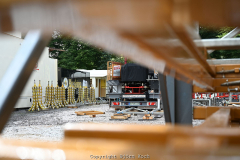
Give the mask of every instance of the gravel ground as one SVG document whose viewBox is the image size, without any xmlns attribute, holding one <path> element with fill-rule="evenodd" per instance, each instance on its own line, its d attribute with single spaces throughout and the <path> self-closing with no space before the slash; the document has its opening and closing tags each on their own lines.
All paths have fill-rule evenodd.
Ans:
<svg viewBox="0 0 240 160">
<path fill-rule="evenodd" d="M 45 141 L 59 142 L 59 141 L 63 140 L 64 135 L 62 127 L 67 123 L 82 123 L 82 122 L 86 123 L 90 122 L 99 123 L 111 123 L 140 124 L 161 125 L 165 125 L 164 117 L 158 118 L 153 121 L 137 121 L 143 117 L 141 116 L 132 116 L 127 120 L 122 121 L 114 120 L 109 120 L 110 118 L 115 112 L 114 108 L 109 108 L 109 104 L 100 104 L 102 105 L 82 106 L 75 109 L 67 108 L 53 109 L 37 112 L 29 112 L 25 110 L 14 111 L 11 116 L 11 117 L 6 125 L 2 135 L 3 138 L 11 138 L 28 140 Z M 104 114 L 96 115 L 95 119 L 88 116 L 76 116 L 75 111 L 85 111 L 87 110 L 91 110 L 102 111 L 106 113 Z M 193 123 L 194 126 L 201 124 L 204 121 L 194 120 Z"/>
</svg>

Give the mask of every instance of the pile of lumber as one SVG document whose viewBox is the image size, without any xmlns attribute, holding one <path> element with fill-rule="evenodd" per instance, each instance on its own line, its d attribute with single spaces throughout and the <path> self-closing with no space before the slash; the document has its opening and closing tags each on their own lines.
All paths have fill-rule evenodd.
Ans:
<svg viewBox="0 0 240 160">
<path fill-rule="evenodd" d="M 88 115 L 90 115 L 91 119 L 92 118 L 96 117 L 96 114 L 105 114 L 105 112 L 97 111 L 91 110 L 93 111 L 78 111 L 74 112 L 79 116 Z"/>
<path fill-rule="evenodd" d="M 144 120 L 147 120 L 154 119 L 154 116 L 152 116 L 149 114 L 145 114 L 143 117 Z"/>
<path fill-rule="evenodd" d="M 115 115 L 111 116 L 111 120 L 127 120 L 130 116 L 131 118 L 131 114 L 113 114 Z"/>
</svg>

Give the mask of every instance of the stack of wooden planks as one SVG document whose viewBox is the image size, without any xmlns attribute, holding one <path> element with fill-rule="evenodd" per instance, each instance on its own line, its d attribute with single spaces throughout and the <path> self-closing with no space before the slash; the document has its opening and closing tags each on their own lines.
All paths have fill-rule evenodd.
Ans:
<svg viewBox="0 0 240 160">
<path fill-rule="evenodd" d="M 105 114 L 105 112 L 97 111 L 91 110 L 93 111 L 78 111 L 74 112 L 78 115 L 76 116 L 90 115 L 91 119 L 92 118 L 96 117 L 96 114 Z"/>
<path fill-rule="evenodd" d="M 111 116 L 111 120 L 115 119 L 116 120 L 126 120 L 131 117 L 131 114 L 113 114 L 115 115 Z"/>
<path fill-rule="evenodd" d="M 144 120 L 147 120 L 154 119 L 154 116 L 152 116 L 149 114 L 145 114 L 143 117 Z"/>
</svg>

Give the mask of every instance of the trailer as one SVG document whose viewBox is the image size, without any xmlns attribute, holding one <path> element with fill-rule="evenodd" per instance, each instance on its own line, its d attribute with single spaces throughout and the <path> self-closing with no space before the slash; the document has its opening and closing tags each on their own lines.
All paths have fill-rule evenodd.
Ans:
<svg viewBox="0 0 240 160">
<path fill-rule="evenodd" d="M 107 83 L 108 93 L 107 95 L 109 99 L 109 107 L 115 108 L 117 110 L 137 110 L 141 111 L 142 109 L 147 110 L 152 110 L 156 111 L 161 110 L 160 104 L 159 81 L 157 73 L 144 67 L 140 66 L 136 64 L 126 64 L 124 65 L 120 63 L 112 62 L 108 62 L 108 79 Z"/>
<path fill-rule="evenodd" d="M 48 83 L 48 81 L 53 81 L 53 85 L 56 86 L 57 84 L 57 60 L 55 59 L 49 58 L 49 48 L 47 47 L 46 46 L 42 53 L 40 58 L 36 64 L 34 69 L 31 74 L 31 75 L 20 96 L 16 105 L 15 104 L 15 108 L 30 108 L 32 105 L 32 87 L 34 84 L 34 79 L 35 81 L 38 86 L 39 80 L 41 81 L 43 97 L 43 102 L 45 98 L 45 89 Z M 1 66 L 0 75 L 0 79 L 2 78 L 4 74 L 11 62 L 14 57 L 21 46 L 22 42 L 25 40 L 21 38 L 21 33 L 17 32 L 13 33 L 3 34 L 0 35 L 0 46 L 1 50 L 0 59 L 0 68 Z M 16 73 L 11 73 L 14 74 Z"/>
</svg>

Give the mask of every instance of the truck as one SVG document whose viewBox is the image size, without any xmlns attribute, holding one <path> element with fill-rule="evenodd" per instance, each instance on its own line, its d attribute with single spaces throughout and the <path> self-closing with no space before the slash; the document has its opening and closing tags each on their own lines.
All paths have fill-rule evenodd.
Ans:
<svg viewBox="0 0 240 160">
<path fill-rule="evenodd" d="M 160 103 L 160 91 L 159 84 L 158 73 L 137 64 L 130 63 L 124 64 L 110 61 L 106 64 L 108 65 L 107 90 L 107 95 L 109 99 L 109 107 L 114 108 L 119 111 L 123 110 L 128 111 L 132 110 L 145 111 L 149 110 L 156 111 L 161 110 Z"/>
</svg>

